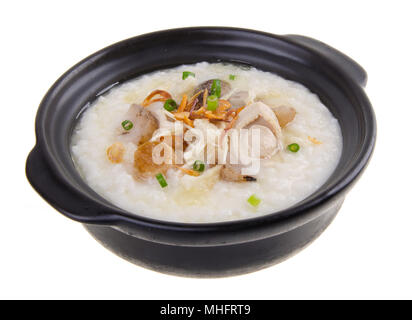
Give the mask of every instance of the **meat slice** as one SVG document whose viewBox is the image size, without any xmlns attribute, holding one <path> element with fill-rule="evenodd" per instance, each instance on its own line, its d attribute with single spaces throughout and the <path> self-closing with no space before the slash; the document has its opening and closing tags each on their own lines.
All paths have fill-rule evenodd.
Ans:
<svg viewBox="0 0 412 320">
<path fill-rule="evenodd" d="M 124 116 L 124 121 L 127 120 L 133 123 L 133 127 L 129 130 L 125 130 L 122 126 L 120 129 L 120 139 L 124 142 L 132 142 L 138 145 L 146 142 L 150 140 L 155 130 L 159 128 L 159 123 L 155 116 L 149 111 L 149 108 L 145 108 L 140 105 L 132 104 L 127 112 Z"/>
</svg>

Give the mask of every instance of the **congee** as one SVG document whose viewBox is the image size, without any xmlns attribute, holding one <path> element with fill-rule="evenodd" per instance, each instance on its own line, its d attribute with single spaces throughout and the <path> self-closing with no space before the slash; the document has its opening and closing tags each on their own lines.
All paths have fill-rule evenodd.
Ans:
<svg viewBox="0 0 412 320">
<path fill-rule="evenodd" d="M 342 149 L 342 138 L 338 122 L 317 97 L 301 84 L 284 79 L 275 74 L 231 64 L 202 62 L 154 72 L 116 86 L 98 98 L 83 112 L 74 130 L 71 143 L 72 158 L 82 177 L 96 192 L 119 207 L 135 214 L 168 221 L 204 223 L 250 218 L 276 212 L 296 204 L 318 189 L 329 177 L 337 165 Z"/>
</svg>

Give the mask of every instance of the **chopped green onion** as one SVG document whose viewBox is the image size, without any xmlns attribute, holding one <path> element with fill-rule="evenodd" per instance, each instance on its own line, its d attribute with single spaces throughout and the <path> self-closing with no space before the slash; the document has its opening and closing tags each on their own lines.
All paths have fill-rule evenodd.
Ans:
<svg viewBox="0 0 412 320">
<path fill-rule="evenodd" d="M 299 151 L 300 147 L 297 143 L 293 143 L 289 145 L 288 146 L 289 151 L 293 152 L 295 153 Z"/>
<path fill-rule="evenodd" d="M 193 170 L 200 172 L 203 172 L 205 168 L 205 164 L 201 161 L 200 160 L 196 160 L 193 165 Z"/>
<path fill-rule="evenodd" d="M 261 200 L 260 198 L 259 198 L 254 194 L 250 196 L 247 201 L 248 201 L 248 203 L 254 207 L 256 207 L 260 204 Z"/>
<path fill-rule="evenodd" d="M 128 131 L 132 129 L 133 128 L 133 124 L 130 120 L 126 120 L 121 123 L 121 124 L 124 129 L 124 130 Z"/>
<path fill-rule="evenodd" d="M 156 179 L 157 179 L 161 187 L 164 188 L 168 185 L 162 173 L 160 173 L 156 175 Z"/>
<path fill-rule="evenodd" d="M 218 79 L 214 79 L 211 88 L 211 95 L 216 95 L 219 99 L 221 95 L 221 81 Z"/>
<path fill-rule="evenodd" d="M 188 71 L 184 71 L 182 75 L 182 80 L 184 80 L 190 76 L 195 77 L 195 73 L 193 73 Z"/>
<path fill-rule="evenodd" d="M 230 74 L 229 77 L 230 80 L 235 80 L 236 76 L 232 74 Z"/>
<path fill-rule="evenodd" d="M 207 110 L 213 111 L 217 109 L 219 101 L 218 102 L 218 97 L 215 95 L 210 95 L 207 99 Z"/>
<path fill-rule="evenodd" d="M 165 101 L 164 105 L 164 109 L 166 109 L 166 110 L 171 112 L 172 111 L 176 109 L 177 108 L 177 104 L 173 99 L 169 99 Z"/>
</svg>

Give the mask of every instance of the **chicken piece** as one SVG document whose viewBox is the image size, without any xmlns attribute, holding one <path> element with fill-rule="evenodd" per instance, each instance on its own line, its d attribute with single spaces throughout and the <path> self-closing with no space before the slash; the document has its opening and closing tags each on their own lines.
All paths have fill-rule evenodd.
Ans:
<svg viewBox="0 0 412 320">
<path fill-rule="evenodd" d="M 163 108 L 164 102 L 155 102 L 146 107 L 140 106 L 142 105 L 132 104 L 124 117 L 127 120 L 131 121 L 133 125 L 132 129 L 128 130 L 121 128 L 119 137 L 122 142 L 132 142 L 138 145 L 142 144 L 150 140 L 154 140 L 158 139 L 162 136 L 172 135 L 174 131 L 174 121 L 172 120 L 173 116 Z"/>
<path fill-rule="evenodd" d="M 261 102 L 256 102 L 243 109 L 239 114 L 234 126 L 234 129 L 249 129 L 256 125 L 255 129 L 261 128 L 261 126 L 266 127 L 274 134 L 270 136 L 267 131 L 262 131 L 261 136 L 262 138 L 261 145 L 264 144 L 260 152 L 261 158 L 267 158 L 273 155 L 278 151 L 282 149 L 282 145 L 281 141 L 282 135 L 280 126 L 277 118 L 274 112 L 268 106 Z"/>
<path fill-rule="evenodd" d="M 217 79 L 211 79 L 202 83 L 194 89 L 192 96 L 193 95 L 197 93 L 206 89 L 209 94 L 211 94 L 212 85 L 214 80 L 219 80 Z M 222 97 L 228 93 L 230 92 L 231 86 L 228 82 L 221 80 L 220 79 L 221 85 L 221 94 L 220 96 Z M 204 95 L 203 91 L 197 98 L 197 100 L 194 104 L 195 106 L 194 110 L 196 110 L 200 108 L 203 104 L 203 93 Z"/>
<path fill-rule="evenodd" d="M 294 119 L 296 114 L 296 110 L 292 107 L 284 106 L 280 106 L 273 109 L 274 113 L 275 113 L 279 123 L 280 127 L 283 128 L 288 124 Z"/>
<path fill-rule="evenodd" d="M 234 128 L 244 128 L 248 125 L 252 123 L 259 118 L 260 118 L 266 122 L 266 126 L 268 126 L 274 133 L 276 137 L 281 137 L 281 131 L 279 123 L 273 111 L 268 106 L 261 102 L 255 102 L 242 110 L 239 114 L 238 118 L 235 124 Z"/>
<path fill-rule="evenodd" d="M 186 163 L 192 163 L 197 160 L 202 160 L 209 164 L 221 163 L 225 161 L 226 155 L 228 150 L 227 139 L 220 139 L 223 129 L 205 119 L 194 119 L 194 129 L 189 130 L 186 136 L 189 139 L 187 148 L 184 153 L 184 158 Z"/>
<path fill-rule="evenodd" d="M 249 99 L 249 92 L 247 91 L 241 90 L 243 91 L 237 91 L 230 96 L 228 100 L 232 106 L 232 107 L 236 108 L 241 107 L 246 105 Z"/>
<path fill-rule="evenodd" d="M 174 121 L 170 121 L 171 118 L 173 118 L 173 115 L 169 112 L 164 109 L 164 103 L 162 102 L 155 102 L 145 108 L 147 110 L 155 117 L 158 122 L 159 127 L 173 127 L 173 125 Z M 172 115 L 170 117 L 166 116 L 168 115 Z"/>
<path fill-rule="evenodd" d="M 154 132 L 152 136 L 151 141 L 157 140 L 163 136 L 166 136 L 175 134 L 175 118 L 173 114 L 168 111 L 164 109 L 164 102 L 156 102 L 145 108 L 155 117 L 158 122 L 158 129 Z"/>
</svg>

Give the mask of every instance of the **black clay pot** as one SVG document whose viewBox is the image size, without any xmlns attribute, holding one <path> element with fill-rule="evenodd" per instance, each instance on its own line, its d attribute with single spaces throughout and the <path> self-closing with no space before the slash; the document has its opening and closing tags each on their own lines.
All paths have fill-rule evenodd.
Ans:
<svg viewBox="0 0 412 320">
<path fill-rule="evenodd" d="M 27 159 L 26 173 L 31 184 L 46 201 L 63 214 L 72 219 L 83 223 L 87 230 L 105 247 L 129 261 L 160 272 L 189 276 L 213 277 L 234 275 L 258 270 L 285 259 L 311 242 L 326 228 L 336 215 L 349 189 L 357 180 L 366 166 L 374 148 L 376 133 L 374 113 L 363 89 L 366 83 L 366 73 L 357 63 L 329 46 L 312 39 L 295 35 L 279 36 L 250 30 L 215 27 L 198 27 L 162 31 L 131 38 L 108 47 L 83 60 L 63 75 L 52 87 L 41 102 L 36 119 L 36 131 L 37 143 Z M 69 143 L 73 128 L 85 106 L 112 85 L 131 79 L 147 72 L 200 61 L 224 61 L 255 66 L 259 69 L 276 73 L 285 78 L 301 83 L 317 94 L 338 120 L 343 134 L 343 152 L 336 170 L 323 186 L 313 194 L 296 205 L 280 212 L 256 218 L 223 223 L 191 224 L 160 221 L 132 214 L 113 205 L 94 192 L 81 178 L 73 165 L 69 148 Z"/>
</svg>

